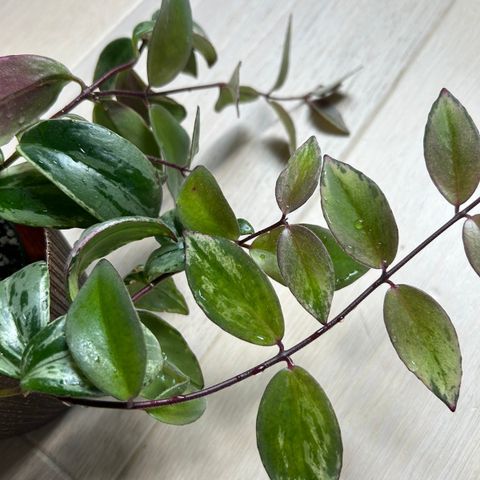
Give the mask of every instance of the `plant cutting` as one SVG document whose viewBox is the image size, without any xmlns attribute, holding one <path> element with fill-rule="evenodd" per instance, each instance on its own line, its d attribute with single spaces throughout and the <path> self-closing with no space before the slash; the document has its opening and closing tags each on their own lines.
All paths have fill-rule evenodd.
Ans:
<svg viewBox="0 0 480 480">
<path fill-rule="evenodd" d="M 132 38 L 112 41 L 100 55 L 93 83 L 88 86 L 57 62 L 41 57 L 5 57 L 0 60 L 0 83 L 5 84 L 0 135 L 4 143 L 17 136 L 16 152 L 3 163 L 0 175 L 0 217 L 24 225 L 61 228 L 87 227 L 71 250 L 64 279 L 71 303 L 66 314 L 50 320 L 49 274 L 44 261 L 28 265 L 0 283 L 0 373 L 19 382 L 17 394 L 42 393 L 70 405 L 144 411 L 155 420 L 181 426 L 202 417 L 208 396 L 281 363 L 286 366 L 271 379 L 261 399 L 257 419 L 257 446 L 269 478 L 339 479 L 343 456 L 340 424 L 325 391 L 307 371 L 294 363 L 294 354 L 325 335 L 381 285 L 388 287 L 384 303 L 384 324 L 400 360 L 453 412 L 457 406 L 462 371 L 460 349 L 453 324 L 438 302 L 417 287 L 395 284 L 393 275 L 455 223 L 464 221 L 463 240 L 470 263 L 479 275 L 480 216 L 472 214 L 480 199 L 470 200 L 480 181 L 480 136 L 466 109 L 445 89 L 431 108 L 425 132 L 425 163 L 436 187 L 455 210 L 452 217 L 409 253 L 397 261 L 398 229 L 386 197 L 374 181 L 345 163 L 323 154 L 314 136 L 296 147 L 293 123 L 281 103 L 296 99 L 339 125 L 339 112 L 325 109 L 325 101 L 337 92 L 342 80 L 304 94 L 281 97 L 273 93 L 283 85 L 288 71 L 289 23 L 278 79 L 267 93 L 240 84 L 239 66 L 229 81 L 177 89 L 162 89 L 182 72 L 195 73 L 197 51 L 213 64 L 214 50 L 203 31 L 193 22 L 188 0 L 164 1 L 152 20 L 136 26 Z M 205 166 L 191 166 L 199 147 L 200 116 L 197 110 L 191 139 L 181 124 L 186 110 L 171 98 L 178 91 L 213 88 L 219 90 L 218 108 L 260 98 L 272 106 L 287 130 L 292 155 L 275 184 L 279 221 L 255 231 L 248 221 L 236 217 L 213 174 Z M 193 296 L 207 318 L 237 339 L 263 346 L 278 346 L 278 354 L 215 385 L 205 386 L 200 363 L 180 332 L 157 315 L 163 312 L 189 313 L 187 303 L 173 281 L 175 276 L 185 274 Z M 283 345 L 285 319 L 271 280 L 284 285 L 321 326 L 292 347 Z M 153 236 L 159 245 L 141 264 L 123 279 L 105 256 L 126 244 Z M 370 286 L 333 318 L 328 318 L 334 293 L 368 273 L 374 278 Z M 291 223 L 289 215 L 301 207 L 319 188 L 326 226 Z M 81 94 L 49 119 L 39 119 L 67 82 L 79 83 Z M 94 101 L 93 123 L 69 113 L 82 101 Z M 164 183 L 175 201 L 175 208 L 161 212 Z M 146 51 L 147 84 L 133 68 Z M 11 80 L 21 74 L 21 82 Z"/>
</svg>

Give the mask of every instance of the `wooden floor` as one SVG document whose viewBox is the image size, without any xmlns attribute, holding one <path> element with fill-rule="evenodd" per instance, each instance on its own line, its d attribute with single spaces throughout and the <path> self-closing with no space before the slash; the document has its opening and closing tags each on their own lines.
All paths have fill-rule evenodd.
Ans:
<svg viewBox="0 0 480 480">
<path fill-rule="evenodd" d="M 202 70 L 203 81 L 226 80 L 238 61 L 242 59 L 242 82 L 268 90 L 275 78 L 288 15 L 293 12 L 293 41 L 291 71 L 284 92 L 293 94 L 334 79 L 361 65 L 364 69 L 347 83 L 348 99 L 340 106 L 353 135 L 346 137 L 317 134 L 322 150 L 355 166 L 374 179 L 386 193 L 400 226 L 400 257 L 415 246 L 454 213 L 429 181 L 422 155 L 423 130 L 429 109 L 442 87 L 447 87 L 463 102 L 480 125 L 480 2 L 473 0 L 262 0 L 223 1 L 219 0 L 192 0 L 195 19 L 205 28 L 219 51 L 220 60 L 212 71 Z M 295 362 L 310 371 L 324 387 L 335 408 L 343 432 L 344 458 L 343 480 L 475 480 L 480 478 L 480 281 L 465 261 L 458 224 L 394 277 L 396 282 L 414 284 L 436 297 L 448 311 L 458 331 L 464 359 L 463 387 L 457 412 L 453 414 L 404 369 L 388 340 L 382 321 L 383 291 L 377 291 L 337 328 L 295 356 Z M 156 423 L 146 414 L 75 408 L 54 424 L 25 436 L 0 442 L 0 479 L 99 479 L 238 480 L 266 478 L 255 446 L 255 417 L 261 394 L 274 369 L 209 398 L 207 411 L 199 423 L 179 428 Z M 3 0 L 0 4 L 0 54 L 37 53 L 57 58 L 86 80 L 90 78 L 96 55 L 109 39 L 128 34 L 138 21 L 147 17 L 158 7 L 161 0 Z M 257 229 L 272 223 L 278 215 L 273 194 L 275 179 L 283 165 L 278 152 L 283 130 L 265 104 L 243 106 L 239 121 L 232 108 L 218 115 L 212 111 L 216 93 L 186 94 L 191 114 L 198 103 L 202 112 L 201 151 L 197 161 L 213 170 L 238 216 L 250 219 Z M 189 318 L 169 317 L 188 337 L 202 364 L 209 385 L 253 365 L 276 352 L 237 341 L 214 326 L 197 310 L 183 280 L 179 281 L 194 312 Z M 319 326 L 298 306 L 286 289 L 278 288 L 287 323 L 286 345 L 294 343 Z M 112 257 L 123 272 L 143 260 L 151 241 Z M 356 284 L 338 293 L 333 304 L 334 314 L 377 276 L 373 271 Z M 315 132 L 307 112 L 293 107 L 300 142 Z M 322 223 L 318 194 L 293 219 Z M 196 83 L 184 77 L 178 84 Z M 88 114 L 87 105 L 78 110 Z"/>
</svg>

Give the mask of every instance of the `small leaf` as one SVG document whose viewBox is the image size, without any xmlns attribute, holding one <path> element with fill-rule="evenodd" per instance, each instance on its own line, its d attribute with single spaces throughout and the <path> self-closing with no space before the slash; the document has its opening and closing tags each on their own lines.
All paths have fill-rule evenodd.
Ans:
<svg viewBox="0 0 480 480">
<path fill-rule="evenodd" d="M 27 266 L 0 282 L 0 374 L 15 378 L 20 378 L 21 361 L 24 350 L 29 342 L 40 330 L 46 326 L 50 318 L 50 294 L 48 269 L 45 262 L 37 262 Z"/>
<path fill-rule="evenodd" d="M 294 153 L 296 149 L 296 131 L 295 126 L 288 112 L 277 102 L 269 100 L 268 104 L 269 103 L 273 108 L 284 127 L 287 133 L 289 141 L 288 140 L 290 154 Z"/>
<path fill-rule="evenodd" d="M 424 292 L 408 285 L 399 285 L 394 288 L 390 288 L 386 294 L 384 304 L 384 318 L 386 327 L 393 345 L 403 363 L 418 379 L 453 411 L 455 410 L 459 394 L 462 373 L 461 364 L 461 355 L 456 332 L 447 314 L 435 300 Z"/>
<path fill-rule="evenodd" d="M 74 78 L 66 67 L 52 59 L 35 55 L 12 55 L 0 57 L 0 145 L 6 144 L 18 132 L 31 124 L 53 105 L 64 86 Z"/>
<path fill-rule="evenodd" d="M 36 335 L 31 339 L 26 348 L 23 356 L 21 386 L 25 392 L 33 391 L 62 396 L 93 396 L 101 394 L 84 376 L 74 362 L 67 345 L 65 335 L 65 317 L 63 316 L 46 326 Z"/>
<path fill-rule="evenodd" d="M 193 130 L 191 140 L 190 149 L 187 164 L 190 167 L 194 157 L 198 154 L 199 150 L 200 128 L 200 110 L 198 106 L 196 112 Z"/>
<path fill-rule="evenodd" d="M 198 73 L 197 63 L 194 50 L 192 49 L 190 55 L 186 64 L 182 71 L 184 73 L 196 78 Z"/>
<path fill-rule="evenodd" d="M 302 306 L 319 321 L 325 325 L 327 321 L 334 290 L 334 275 L 333 266 L 328 253 L 320 239 L 311 231 L 300 225 L 291 225 L 283 230 L 278 241 L 278 262 L 282 276 L 286 281 L 287 285 Z"/>
<path fill-rule="evenodd" d="M 151 105 L 159 105 L 165 108 L 174 118 L 178 122 L 182 122 L 186 118 L 187 114 L 186 109 L 181 104 L 177 102 L 173 99 L 169 97 L 163 95 L 161 96 L 150 97 L 148 100 Z"/>
<path fill-rule="evenodd" d="M 0 173 L 0 217 L 6 220 L 20 224 L 32 226 L 59 228 L 86 227 L 96 223 L 96 219 L 74 202 L 35 168 L 26 162 L 18 165 L 13 165 Z"/>
<path fill-rule="evenodd" d="M 234 99 L 230 91 L 227 88 L 223 87 L 219 89 L 219 96 L 217 101 L 215 105 L 215 111 L 218 112 L 222 111 L 226 106 L 235 104 Z M 247 86 L 239 86 L 239 103 L 247 103 L 255 101 L 259 98 L 259 94 L 256 90 L 251 87 Z"/>
<path fill-rule="evenodd" d="M 118 134 L 132 143 L 146 155 L 159 156 L 159 150 L 153 134 L 141 116 L 133 109 L 121 103 L 110 100 L 106 100 L 96 104 L 93 110 L 93 121 L 101 125 Z"/>
<path fill-rule="evenodd" d="M 249 235 L 255 233 L 255 231 L 253 227 L 247 220 L 242 218 L 238 218 L 237 221 L 240 233 L 240 235 Z"/>
<path fill-rule="evenodd" d="M 127 63 L 135 59 L 137 55 L 129 38 L 124 37 L 116 39 L 111 42 L 104 48 L 100 54 L 95 68 L 93 80 L 96 81 L 102 77 L 102 76 L 116 67 Z M 100 90 L 109 90 L 114 87 L 116 80 L 116 76 L 114 76 L 101 84 Z"/>
<path fill-rule="evenodd" d="M 124 245 L 141 239 L 158 235 L 164 235 L 173 238 L 175 237 L 173 233 L 160 219 L 156 219 L 143 217 L 124 217 L 97 224 L 84 231 L 80 237 L 75 243 L 69 257 L 67 269 L 70 295 L 73 299 L 78 291 L 78 286 L 81 275 L 88 266 L 95 260 L 105 256 Z"/>
<path fill-rule="evenodd" d="M 271 88 L 270 93 L 281 88 L 284 84 L 288 73 L 289 65 L 290 48 L 291 36 L 291 30 L 292 18 L 290 15 L 289 19 L 285 38 L 282 55 L 281 63 L 280 68 L 277 79 L 273 87 Z"/>
<path fill-rule="evenodd" d="M 149 44 L 147 60 L 147 72 L 150 85 L 158 87 L 166 84 L 173 80 L 183 69 L 187 63 L 192 47 L 192 15 L 190 5 L 188 0 L 163 0 L 155 24 Z"/>
<path fill-rule="evenodd" d="M 169 273 L 176 273 L 184 270 L 185 266 L 185 254 L 183 242 L 178 242 L 176 243 L 163 245 L 159 248 L 153 251 L 148 258 L 145 264 L 145 272 L 146 278 L 150 281 L 162 275 Z"/>
<path fill-rule="evenodd" d="M 143 388 L 152 383 L 162 371 L 164 363 L 163 353 L 159 342 L 155 335 L 142 323 L 142 329 L 144 336 L 146 351 L 146 364 L 145 375 L 143 381 Z"/>
<path fill-rule="evenodd" d="M 269 277 L 286 286 L 286 282 L 283 278 L 279 268 L 277 257 L 277 244 L 280 236 L 285 227 L 281 226 L 276 228 L 258 236 L 251 245 L 249 251 L 250 255 L 259 266 Z"/>
<path fill-rule="evenodd" d="M 306 142 L 297 149 L 290 159 L 287 166 L 281 173 L 277 180 L 275 191 L 277 202 L 282 212 L 285 214 L 292 212 L 304 204 L 317 188 L 320 174 L 321 164 L 321 152 L 315 137 L 310 137 Z"/>
<path fill-rule="evenodd" d="M 100 220 L 131 215 L 142 215 L 157 218 L 162 198 L 162 191 L 154 168 L 145 156 L 131 143 L 104 127 L 84 121 L 68 119 L 56 119 L 39 123 L 24 133 L 17 148 L 18 152 L 39 170 L 74 201 Z"/>
<path fill-rule="evenodd" d="M 240 116 L 239 109 L 240 87 L 240 80 L 239 76 L 240 74 L 241 62 L 239 62 L 232 75 L 226 87 L 229 91 L 232 97 L 233 102 L 236 106 L 237 114 L 238 118 Z"/>
<path fill-rule="evenodd" d="M 150 311 L 175 313 L 188 315 L 189 311 L 187 304 L 183 296 L 176 286 L 172 278 L 167 278 L 158 284 L 149 292 L 135 302 L 136 307 L 142 309 Z M 142 288 L 146 286 L 148 282 L 144 279 L 137 278 L 131 279 L 128 276 L 125 280 L 130 294 L 136 293 Z"/>
<path fill-rule="evenodd" d="M 240 339 L 259 345 L 273 345 L 284 336 L 284 324 L 280 304 L 273 288 L 267 278 L 250 257 L 236 244 L 223 238 L 191 233 L 186 236 L 186 272 L 188 283 L 196 301 L 208 317 L 221 328 Z"/>
<path fill-rule="evenodd" d="M 341 114 L 338 110 L 335 105 L 336 101 L 332 96 L 326 98 L 312 101 L 309 101 L 308 104 L 315 113 L 324 121 L 330 126 L 337 130 L 341 133 L 348 135 L 350 132 L 346 124 L 345 123 Z"/>
<path fill-rule="evenodd" d="M 201 54 L 204 58 L 207 63 L 208 67 L 212 67 L 216 63 L 217 59 L 217 54 L 214 47 L 210 41 L 204 36 L 198 33 L 193 33 L 192 42 L 193 48 Z"/>
<path fill-rule="evenodd" d="M 116 271 L 107 260 L 101 260 L 94 269 L 68 311 L 66 323 L 66 337 L 69 348 L 76 363 L 88 379 L 98 388 L 104 392 L 121 400 L 128 400 L 138 395 L 142 386 L 146 369 L 146 348 L 143 331 L 137 314 L 126 289 Z"/>
<path fill-rule="evenodd" d="M 380 268 L 391 263 L 396 256 L 398 245 L 398 231 L 394 217 L 389 205 L 383 193 L 375 183 L 361 172 L 346 164 L 325 155 L 321 181 L 321 190 L 322 208 L 329 227 L 338 242 L 347 253 L 361 263 L 372 268 Z"/>
<path fill-rule="evenodd" d="M 142 93 L 147 91 L 147 86 L 136 72 L 132 69 L 121 72 L 116 76 L 115 89 Z M 116 95 L 118 102 L 131 108 L 137 112 L 143 119 L 146 123 L 149 122 L 149 117 L 146 99 L 137 97 Z"/>
<path fill-rule="evenodd" d="M 368 270 L 368 268 L 357 262 L 344 251 L 339 245 L 332 234 L 328 229 L 316 225 L 306 224 L 301 224 L 310 230 L 321 240 L 327 251 L 332 261 L 335 275 L 335 290 L 338 290 L 349 285 L 365 274 Z"/>
<path fill-rule="evenodd" d="M 135 48 L 137 48 L 139 42 L 144 40 L 149 41 L 155 24 L 155 22 L 151 20 L 149 21 L 145 21 L 141 22 L 134 27 L 132 35 L 132 42 Z"/>
<path fill-rule="evenodd" d="M 340 429 L 332 405 L 320 385 L 301 367 L 294 367 L 290 370 L 281 370 L 271 379 L 263 395 L 258 412 L 256 425 L 257 435 L 257 446 L 265 469 L 272 480 L 290 479 L 313 480 L 337 480 L 340 476 L 343 450 Z"/>
<path fill-rule="evenodd" d="M 478 130 L 467 111 L 457 99 L 447 90 L 443 89 L 431 109 L 426 126 L 424 140 L 424 154 L 428 171 L 434 183 L 444 197 L 452 204 L 458 206 L 469 199 L 476 189 L 480 180 L 480 138 Z"/>
<path fill-rule="evenodd" d="M 236 217 L 224 196 L 218 184 L 212 174 L 204 166 L 198 166 L 188 176 L 183 185 L 177 198 L 176 209 L 179 220 L 186 229 L 212 235 L 222 236 L 236 241 L 240 234 Z"/>
<path fill-rule="evenodd" d="M 150 105 L 150 118 L 155 138 L 160 148 L 164 160 L 179 166 L 186 166 L 188 162 L 190 147 L 190 142 L 188 134 L 169 111 L 160 105 Z M 167 168 L 167 184 L 170 192 L 175 199 L 178 195 L 179 191 L 183 182 L 183 178 L 180 172 L 173 168 Z"/>
<path fill-rule="evenodd" d="M 480 215 L 475 215 L 466 220 L 463 227 L 463 238 L 464 248 L 468 259 L 472 267 L 479 276 L 480 274 Z"/>
</svg>

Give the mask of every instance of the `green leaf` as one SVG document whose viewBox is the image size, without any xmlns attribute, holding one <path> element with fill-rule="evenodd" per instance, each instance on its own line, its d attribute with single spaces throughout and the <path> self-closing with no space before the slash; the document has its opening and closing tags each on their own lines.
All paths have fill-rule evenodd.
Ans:
<svg viewBox="0 0 480 480">
<path fill-rule="evenodd" d="M 212 67 L 216 63 L 217 59 L 217 54 L 215 49 L 211 42 L 204 36 L 198 33 L 193 33 L 192 42 L 193 48 L 201 54 L 207 63 L 208 67 Z"/>
<path fill-rule="evenodd" d="M 295 210 L 304 204 L 310 197 L 318 186 L 321 166 L 321 152 L 315 137 L 311 137 L 297 149 L 290 159 L 286 168 L 282 171 L 277 180 L 275 191 L 277 202 L 282 212 L 287 214 Z"/>
<path fill-rule="evenodd" d="M 177 102 L 173 99 L 164 95 L 160 96 L 150 97 L 148 100 L 151 105 L 159 105 L 166 109 L 174 118 L 178 122 L 182 122 L 186 118 L 187 114 L 186 109 L 181 104 Z"/>
<path fill-rule="evenodd" d="M 257 264 L 269 277 L 286 286 L 286 282 L 283 278 L 279 268 L 277 257 L 277 244 L 280 236 L 285 227 L 281 226 L 256 237 L 250 247 L 249 251 L 250 255 Z"/>
<path fill-rule="evenodd" d="M 126 71 L 121 72 L 116 76 L 115 89 L 137 92 L 145 92 L 148 88 L 147 86 L 135 71 L 130 69 Z M 142 117 L 145 122 L 149 122 L 149 117 L 146 99 L 132 96 L 126 96 L 116 95 L 118 102 L 131 108 L 137 112 Z"/>
<path fill-rule="evenodd" d="M 146 278 L 150 281 L 162 275 L 169 273 L 176 273 L 184 270 L 185 266 L 185 251 L 183 241 L 170 244 L 166 244 L 155 250 L 151 253 L 146 262 L 144 270 Z"/>
<path fill-rule="evenodd" d="M 132 42 L 135 48 L 137 48 L 139 42 L 145 40 L 150 40 L 151 36 L 155 23 L 155 22 L 151 20 L 149 21 L 145 21 L 141 22 L 134 27 L 132 34 Z"/>
<path fill-rule="evenodd" d="M 452 204 L 458 206 L 470 198 L 478 186 L 480 179 L 480 138 L 478 130 L 467 111 L 457 99 L 446 89 L 442 89 L 438 98 L 432 106 L 426 126 L 424 140 L 424 154 L 428 171 L 434 183 L 444 197 Z"/>
<path fill-rule="evenodd" d="M 197 107 L 193 130 L 191 140 L 189 154 L 187 164 L 187 166 L 190 166 L 194 158 L 199 152 L 200 128 L 200 111 L 199 107 Z"/>
<path fill-rule="evenodd" d="M 324 324 L 327 322 L 334 290 L 334 272 L 332 262 L 328 253 L 320 239 L 311 231 L 300 225 L 291 225 L 283 230 L 279 238 L 277 247 L 278 263 L 282 275 L 292 293 L 303 307 L 319 321 Z"/>
<path fill-rule="evenodd" d="M 239 228 L 235 214 L 229 205 L 213 175 L 204 166 L 198 166 L 189 174 L 182 187 L 177 198 L 176 209 L 179 220 L 186 229 L 212 235 L 216 235 L 235 240 L 240 236 Z"/>
<path fill-rule="evenodd" d="M 188 134 L 169 111 L 159 104 L 150 106 L 150 118 L 155 138 L 160 148 L 164 160 L 179 166 L 186 166 L 188 162 L 190 147 L 190 140 Z M 172 196 L 176 198 L 183 182 L 183 178 L 180 172 L 173 168 L 167 168 L 167 185 Z"/>
<path fill-rule="evenodd" d="M 67 345 L 65 335 L 65 317 L 62 316 L 42 329 L 39 333 L 32 338 L 25 349 L 22 362 L 22 369 L 21 386 L 24 391 L 30 391 L 41 392 L 53 395 L 68 396 L 91 396 L 101 394 L 84 376 L 74 362 Z"/>
<path fill-rule="evenodd" d="M 339 480 L 341 470 L 343 449 L 339 425 L 331 404 L 321 386 L 304 369 L 295 366 L 290 370 L 285 369 L 278 372 L 270 381 L 263 395 L 258 412 L 256 428 L 257 434 L 257 446 L 265 469 L 272 480 L 294 479 L 309 480 Z"/>
<path fill-rule="evenodd" d="M 128 38 L 125 37 L 116 39 L 109 43 L 101 52 L 95 68 L 93 80 L 96 81 L 102 77 L 102 76 L 116 67 L 123 65 L 135 59 L 138 53 L 133 48 L 132 41 Z M 109 90 L 114 87 L 116 80 L 116 76 L 112 77 L 100 85 L 100 90 Z"/>
<path fill-rule="evenodd" d="M 242 218 L 238 218 L 237 221 L 240 233 L 240 235 L 249 235 L 255 233 L 255 231 L 253 227 L 247 220 Z"/>
<path fill-rule="evenodd" d="M 160 312 L 179 313 L 179 314 L 188 315 L 189 309 L 183 296 L 176 286 L 172 278 L 167 278 L 154 287 L 151 291 L 135 302 L 136 307 L 145 310 Z M 131 294 L 138 292 L 141 288 L 145 287 L 148 283 L 145 279 L 137 278 L 132 278 L 126 277 L 126 282 L 128 290 Z"/>
<path fill-rule="evenodd" d="M 197 63 L 194 50 L 192 49 L 190 55 L 186 64 L 182 71 L 184 73 L 196 78 L 198 73 L 197 64 Z"/>
<path fill-rule="evenodd" d="M 456 332 L 447 314 L 435 300 L 424 292 L 408 285 L 399 285 L 388 290 L 385 297 L 384 306 L 384 318 L 386 327 L 394 348 L 402 361 L 406 366 L 418 379 L 453 411 L 455 410 L 459 394 L 462 373 L 460 349 Z"/>
<path fill-rule="evenodd" d="M 146 348 L 144 334 L 138 316 L 124 284 L 116 271 L 110 263 L 103 259 L 97 264 L 68 311 L 66 322 L 66 337 L 69 348 L 76 363 L 88 379 L 98 388 L 104 392 L 121 400 L 128 400 L 138 395 L 142 387 L 146 369 Z"/>
<path fill-rule="evenodd" d="M 463 227 L 463 238 L 464 248 L 468 259 L 472 267 L 479 276 L 480 274 L 480 215 L 477 214 L 472 217 L 467 218 Z"/>
<path fill-rule="evenodd" d="M 63 87 L 74 78 L 66 67 L 52 59 L 35 55 L 12 55 L 0 57 L 0 146 L 8 143 L 13 136 L 36 120 L 54 104 Z"/>
<path fill-rule="evenodd" d="M 150 85 L 158 87 L 166 84 L 173 80 L 183 69 L 187 63 L 192 47 L 192 15 L 190 5 L 188 0 L 163 0 L 149 43 L 147 62 L 147 72 Z"/>
<path fill-rule="evenodd" d="M 143 380 L 142 389 L 149 385 L 161 374 L 164 364 L 164 359 L 162 350 L 159 342 L 155 335 L 142 323 L 142 329 L 144 336 L 146 351 L 146 362 L 145 375 Z"/>
<path fill-rule="evenodd" d="M 69 119 L 47 120 L 36 125 L 23 134 L 17 150 L 22 155 L 74 201 L 100 220 L 131 215 L 158 216 L 162 198 L 162 191 L 154 168 L 145 156 L 131 143 L 104 127 L 87 122 Z"/>
<path fill-rule="evenodd" d="M 368 270 L 368 268 L 357 262 L 344 251 L 339 245 L 332 234 L 328 229 L 316 225 L 306 224 L 301 224 L 310 230 L 321 240 L 327 251 L 332 261 L 335 277 L 335 290 L 338 290 L 349 285 L 365 274 Z"/>
<path fill-rule="evenodd" d="M 235 101 L 231 91 L 225 87 L 221 87 L 219 90 L 219 96 L 216 103 L 214 108 L 216 112 L 222 111 L 226 106 L 235 104 Z M 254 88 L 247 86 L 239 86 L 239 92 L 238 103 L 247 103 L 255 101 L 259 98 L 259 94 Z"/>
<path fill-rule="evenodd" d="M 148 218 L 144 217 L 124 217 L 97 224 L 84 231 L 80 237 L 75 243 L 70 254 L 67 269 L 70 295 L 73 299 L 78 291 L 79 280 L 82 274 L 89 265 L 94 261 L 131 242 L 158 235 L 164 235 L 174 239 L 175 236 L 168 226 L 159 219 Z"/>
<path fill-rule="evenodd" d="M 289 65 L 290 48 L 291 36 L 291 30 L 292 18 L 290 15 L 289 19 L 285 38 L 282 55 L 281 63 L 280 68 L 277 79 L 273 87 L 271 88 L 270 93 L 281 88 L 284 84 L 288 73 Z"/>
<path fill-rule="evenodd" d="M 50 318 L 50 287 L 48 269 L 45 262 L 37 262 L 27 266 L 0 282 L 0 374 L 19 379 L 23 352 L 31 338 L 46 326 Z"/>
<path fill-rule="evenodd" d="M 28 163 L 24 163 L 11 166 L 0 173 L 0 218 L 23 225 L 59 228 L 86 227 L 98 221 L 74 202 L 42 174 Z"/>
<path fill-rule="evenodd" d="M 296 149 L 296 131 L 295 126 L 288 112 L 277 102 L 270 100 L 268 102 L 272 107 L 285 129 L 288 136 L 288 141 L 290 154 L 294 153 Z"/>
<path fill-rule="evenodd" d="M 237 116 L 239 116 L 240 90 L 239 78 L 241 65 L 241 62 L 239 62 L 236 67 L 228 83 L 220 88 L 219 97 L 215 106 L 215 111 L 221 111 L 225 105 L 230 103 L 235 104 L 237 112 Z M 248 94 L 247 96 L 251 97 L 255 95 L 255 90 L 250 87 L 246 87 L 248 90 Z"/>
<path fill-rule="evenodd" d="M 348 135 L 350 132 L 341 114 L 335 106 L 334 98 L 330 97 L 325 98 L 307 102 L 313 112 L 318 115 L 321 119 L 340 133 Z"/>
<path fill-rule="evenodd" d="M 398 231 L 394 217 L 389 205 L 383 193 L 375 183 L 361 172 L 346 164 L 325 156 L 321 180 L 321 191 L 322 207 L 327 224 L 338 242 L 347 253 L 361 263 L 372 268 L 381 268 L 391 263 L 396 256 L 398 245 Z"/>
<path fill-rule="evenodd" d="M 141 116 L 133 109 L 121 103 L 109 99 L 95 105 L 93 111 L 93 121 L 101 125 L 118 134 L 132 143 L 146 155 L 159 156 L 159 150 L 153 134 Z"/>
<path fill-rule="evenodd" d="M 195 300 L 209 318 L 221 328 L 240 339 L 259 345 L 274 345 L 283 337 L 284 325 L 280 304 L 273 288 L 267 278 L 251 258 L 236 244 L 226 239 L 195 233 L 186 234 L 186 271 L 187 279 Z"/>
</svg>

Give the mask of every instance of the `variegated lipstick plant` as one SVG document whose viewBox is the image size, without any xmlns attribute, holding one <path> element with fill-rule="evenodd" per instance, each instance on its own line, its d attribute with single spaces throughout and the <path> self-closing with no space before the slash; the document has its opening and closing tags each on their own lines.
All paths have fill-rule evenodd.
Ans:
<svg viewBox="0 0 480 480">
<path fill-rule="evenodd" d="M 445 310 L 430 296 L 414 286 L 394 284 L 392 276 L 453 224 L 464 220 L 463 239 L 467 256 L 475 271 L 480 274 L 480 215 L 470 215 L 480 197 L 466 205 L 480 181 L 480 135 L 464 107 L 446 90 L 442 90 L 428 117 L 424 145 L 426 165 L 436 187 L 455 210 L 453 217 L 403 258 L 397 261 L 398 229 L 388 201 L 374 181 L 347 164 L 322 154 L 314 136 L 296 148 L 295 127 L 282 102 L 297 99 L 341 132 L 348 130 L 331 101 L 344 79 L 296 96 L 277 96 L 288 73 L 291 27 L 289 22 L 278 77 L 267 93 L 241 84 L 238 65 L 229 81 L 165 89 L 180 74 L 196 75 L 199 55 L 212 67 L 218 55 L 205 33 L 193 20 L 188 0 L 164 0 L 152 18 L 136 26 L 131 37 L 113 40 L 101 53 L 90 86 L 53 59 L 30 55 L 0 57 L 0 140 L 7 149 L 15 142 L 15 152 L 2 162 L 0 177 L 0 218 L 19 224 L 53 228 L 86 227 L 71 252 L 65 278 L 71 303 L 67 314 L 50 320 L 48 266 L 43 262 L 33 263 L 0 282 L 0 374 L 18 380 L 18 388 L 1 394 L 5 396 L 42 392 L 72 405 L 144 411 L 159 422 L 181 425 L 196 421 L 205 411 L 206 397 L 282 362 L 286 366 L 272 377 L 260 402 L 257 420 L 257 445 L 264 466 L 271 479 L 338 479 L 342 464 L 341 418 L 337 418 L 325 391 L 306 370 L 294 364 L 293 355 L 332 329 L 382 284 L 389 287 L 384 300 L 384 322 L 394 348 L 404 365 L 453 412 L 457 406 L 462 371 L 460 350 L 455 329 Z M 237 218 L 212 173 L 202 165 L 191 167 L 199 148 L 200 115 L 197 108 L 192 136 L 181 126 L 188 110 L 173 98 L 177 92 L 215 88 L 219 93 L 215 109 L 263 98 L 272 107 L 287 131 L 292 156 L 277 179 L 275 191 L 280 220 L 256 231 L 247 220 Z M 180 332 L 158 315 L 165 311 L 188 315 L 188 307 L 173 278 L 184 273 L 196 303 L 216 326 L 244 341 L 263 346 L 278 346 L 278 354 L 215 385 L 205 387 L 200 363 Z M 284 317 L 271 280 L 286 286 L 304 309 L 320 324 L 318 329 L 294 346 L 283 346 Z M 152 236 L 159 244 L 139 267 L 122 279 L 113 265 L 103 257 L 125 244 Z M 371 270 L 371 285 L 334 318 L 328 318 L 332 296 Z M 301 207 L 319 189 L 326 226 L 289 223 L 288 216 Z M 69 103 L 47 119 L 39 119 L 54 103 L 64 86 L 75 81 L 82 91 Z M 94 102 L 93 123 L 70 112 L 82 101 Z M 164 184 L 174 199 L 175 208 L 161 212 Z M 134 68 L 145 53 L 148 79 L 144 80 Z"/>
</svg>

